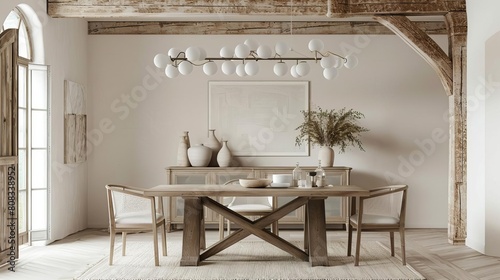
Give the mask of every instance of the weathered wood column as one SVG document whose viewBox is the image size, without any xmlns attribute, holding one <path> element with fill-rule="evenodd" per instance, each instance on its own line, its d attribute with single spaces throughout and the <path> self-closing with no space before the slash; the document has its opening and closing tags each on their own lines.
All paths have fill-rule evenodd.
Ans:
<svg viewBox="0 0 500 280">
<path fill-rule="evenodd" d="M 467 117 L 466 66 L 466 46 L 467 24 L 466 12 L 448 12 L 445 17 L 447 25 L 449 37 L 449 55 L 452 61 L 453 77 L 452 94 L 449 98 L 449 125 L 450 129 L 449 150 L 449 195 L 449 212 L 448 239 L 451 244 L 464 244 L 466 236 L 467 208 L 466 200 L 467 188 L 466 179 L 467 169 L 467 129 L 466 125 Z"/>
</svg>

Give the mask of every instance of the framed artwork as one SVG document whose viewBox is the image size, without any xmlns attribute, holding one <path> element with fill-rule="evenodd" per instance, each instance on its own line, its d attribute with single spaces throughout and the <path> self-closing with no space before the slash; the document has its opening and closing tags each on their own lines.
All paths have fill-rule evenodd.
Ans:
<svg viewBox="0 0 500 280">
<path fill-rule="evenodd" d="M 73 163 L 80 163 L 86 161 L 87 148 L 86 145 L 86 98 L 84 88 L 82 85 L 71 81 L 65 80 L 64 103 L 64 163 L 68 164 Z"/>
<path fill-rule="evenodd" d="M 309 156 L 309 145 L 303 145 L 299 147 L 295 145 L 295 138 L 298 132 L 295 130 L 303 121 L 301 110 L 309 110 L 309 82 L 305 81 L 209 81 L 209 121 L 208 125 L 209 129 L 215 129 L 218 140 L 228 140 L 228 146 L 233 156 Z"/>
</svg>

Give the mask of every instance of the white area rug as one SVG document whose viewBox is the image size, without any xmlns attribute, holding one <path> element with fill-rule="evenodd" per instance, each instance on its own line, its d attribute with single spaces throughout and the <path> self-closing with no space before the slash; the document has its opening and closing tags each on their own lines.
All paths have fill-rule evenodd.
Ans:
<svg viewBox="0 0 500 280">
<path fill-rule="evenodd" d="M 155 267 L 154 262 L 152 242 L 132 242 L 127 242 L 127 256 L 121 256 L 121 247 L 116 249 L 113 266 L 109 266 L 107 257 L 101 260 L 76 279 L 147 279 L 151 280 L 168 279 L 285 279 L 426 279 L 409 265 L 403 266 L 399 258 L 391 257 L 389 250 L 377 242 L 363 242 L 361 250 L 360 266 L 354 267 L 354 258 L 346 256 L 346 242 L 329 242 L 329 267 L 311 267 L 308 262 L 304 262 L 267 243 L 258 241 L 248 242 L 242 241 L 202 262 L 200 266 L 194 267 L 183 267 L 179 266 L 181 254 L 181 243 L 168 242 L 168 256 L 160 256 L 160 267 Z"/>
</svg>

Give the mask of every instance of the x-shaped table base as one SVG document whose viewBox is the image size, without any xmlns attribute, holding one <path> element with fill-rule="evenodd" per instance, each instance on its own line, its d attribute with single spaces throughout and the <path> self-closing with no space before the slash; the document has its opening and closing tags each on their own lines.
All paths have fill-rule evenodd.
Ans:
<svg viewBox="0 0 500 280">
<path fill-rule="evenodd" d="M 253 221 L 233 211 L 209 197 L 185 197 L 184 214 L 183 245 L 180 266 L 196 266 L 201 261 L 229 247 L 248 236 L 252 234 L 304 261 L 310 261 L 312 266 L 328 266 L 328 259 L 326 243 L 325 197 L 298 197 L 286 204 L 276 209 L 267 215 Z M 265 227 L 285 216 L 289 213 L 302 206 L 306 204 L 306 218 L 304 242 L 305 251 L 300 249 L 282 238 L 265 230 Z M 234 232 L 222 240 L 214 244 L 200 254 L 201 245 L 199 241 L 204 233 L 204 228 L 201 228 L 203 215 L 203 205 L 222 215 L 231 221 L 239 225 L 240 229 Z"/>
</svg>

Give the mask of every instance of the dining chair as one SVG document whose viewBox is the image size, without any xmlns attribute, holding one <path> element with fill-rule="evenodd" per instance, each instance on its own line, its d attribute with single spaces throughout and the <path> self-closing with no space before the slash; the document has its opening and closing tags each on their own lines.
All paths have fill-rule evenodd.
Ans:
<svg viewBox="0 0 500 280">
<path fill-rule="evenodd" d="M 244 216 L 263 216 L 268 214 L 274 211 L 276 203 L 275 198 L 271 197 L 222 197 L 222 204 L 228 208 Z M 219 229 L 220 239 L 224 239 L 224 220 L 227 220 L 227 229 L 228 235 L 230 232 L 230 221 L 223 216 L 219 214 Z M 274 222 L 271 226 L 271 230 L 274 234 L 278 235 L 278 222 Z M 222 185 L 239 184 L 239 179 L 234 179 L 226 182 Z"/>
<path fill-rule="evenodd" d="M 359 262 L 361 239 L 361 233 L 370 231 L 389 232 L 391 252 L 391 256 L 394 256 L 394 232 L 399 232 L 401 244 L 401 257 L 403 265 L 406 265 L 405 246 L 405 222 L 407 193 L 408 185 L 393 185 L 374 188 L 369 191 L 369 196 L 356 198 L 355 203 L 351 204 L 351 215 L 349 219 L 348 234 L 347 255 L 351 256 L 352 235 L 353 229 L 357 230 L 355 260 L 354 265 L 358 266 Z"/>
<path fill-rule="evenodd" d="M 162 254 L 166 257 L 167 251 L 165 224 L 165 218 L 163 210 L 163 203 L 161 197 L 157 199 L 154 197 L 144 196 L 143 191 L 140 189 L 127 186 L 115 185 L 106 185 L 108 205 L 110 240 L 110 250 L 109 265 L 112 265 L 113 261 L 114 246 L 116 233 L 122 233 L 122 255 L 125 256 L 126 246 L 126 238 L 128 233 L 132 233 L 152 231 L 153 235 L 154 251 L 155 266 L 159 266 L 158 245 L 158 229 L 160 230 L 162 238 Z"/>
</svg>

